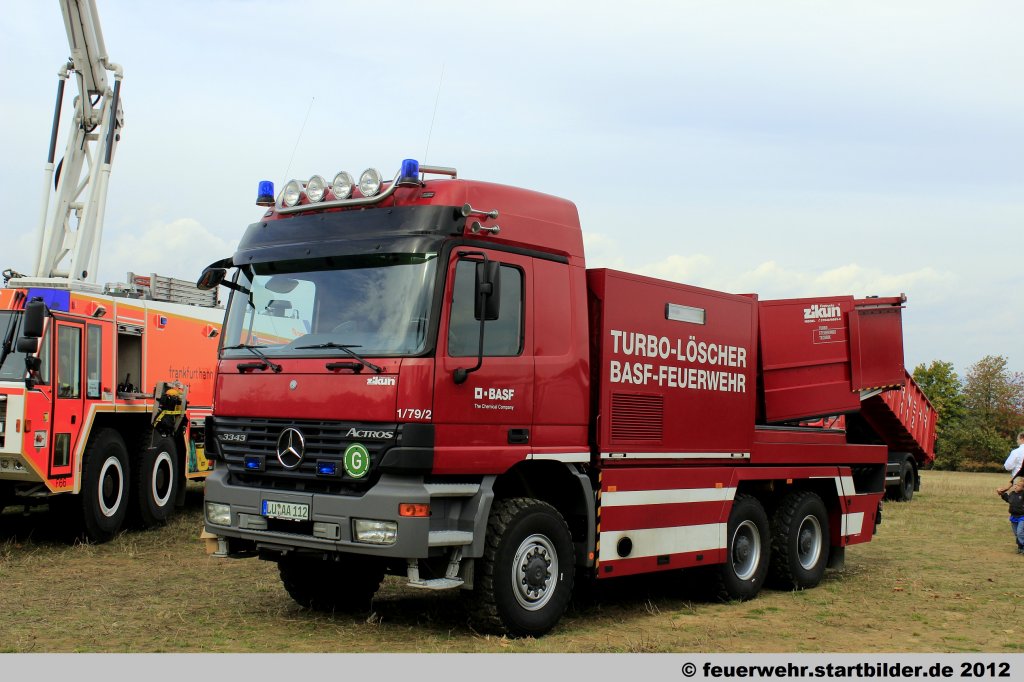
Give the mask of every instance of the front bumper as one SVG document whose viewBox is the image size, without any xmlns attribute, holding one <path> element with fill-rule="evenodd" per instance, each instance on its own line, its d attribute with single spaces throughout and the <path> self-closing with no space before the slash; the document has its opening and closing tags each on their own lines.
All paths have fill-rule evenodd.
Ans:
<svg viewBox="0 0 1024 682">
<path fill-rule="evenodd" d="M 400 476 L 385 474 L 365 494 L 358 496 L 280 490 L 231 484 L 227 470 L 216 469 L 205 481 L 205 501 L 231 505 L 230 526 L 215 524 L 206 519 L 204 530 L 219 537 L 234 538 L 270 551 L 310 550 L 333 553 L 352 553 L 404 559 L 418 559 L 439 555 L 452 546 L 465 546 L 467 557 L 482 551 L 482 532 L 473 532 L 486 518 L 493 495 L 489 485 L 465 484 L 458 486 L 426 483 L 422 476 Z M 353 518 L 396 522 L 398 529 L 396 542 L 387 546 L 354 541 Z M 309 505 L 310 520 L 306 522 L 269 520 L 261 515 L 264 500 Z M 431 517 L 400 517 L 398 506 L 403 503 L 431 504 Z"/>
</svg>

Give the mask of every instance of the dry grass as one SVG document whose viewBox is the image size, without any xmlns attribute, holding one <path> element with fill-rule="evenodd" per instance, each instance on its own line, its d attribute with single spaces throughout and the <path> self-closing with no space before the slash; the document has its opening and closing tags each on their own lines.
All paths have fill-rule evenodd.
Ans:
<svg viewBox="0 0 1024 682">
<path fill-rule="evenodd" d="M 719 604 L 708 601 L 692 575 L 677 573 L 603 583 L 586 602 L 571 610 L 552 634 L 540 639 L 513 640 L 479 634 L 470 629 L 459 594 L 421 592 L 405 587 L 398 578 L 388 578 L 369 619 L 309 613 L 292 602 L 279 584 L 274 564 L 254 560 L 219 560 L 207 557 L 199 540 L 201 489 L 191 489 L 187 511 L 163 529 L 125 534 L 103 546 L 70 543 L 55 520 L 37 512 L 27 517 L 9 511 L 0 517 L 0 582 L 4 593 L 0 629 L 0 651 L 23 652 L 625 652 L 1024 652 L 1019 604 L 1024 605 L 1024 586 L 1018 576 L 1024 557 L 1017 555 L 1006 517 L 1006 505 L 992 493 L 1005 475 L 925 472 L 923 488 L 911 504 L 886 503 L 880 535 L 871 543 L 848 550 L 846 571 L 829 573 L 820 587 L 802 592 L 766 591 L 749 603 Z"/>
</svg>

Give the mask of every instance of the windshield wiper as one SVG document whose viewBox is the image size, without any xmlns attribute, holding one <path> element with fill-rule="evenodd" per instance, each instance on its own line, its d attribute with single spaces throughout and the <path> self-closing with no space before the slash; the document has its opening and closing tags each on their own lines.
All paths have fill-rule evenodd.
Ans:
<svg viewBox="0 0 1024 682">
<path fill-rule="evenodd" d="M 380 373 L 384 371 L 382 367 L 376 365 L 366 360 L 351 349 L 361 347 L 361 345 L 341 344 L 332 341 L 319 344 L 302 346 L 297 347 L 296 350 L 305 349 L 338 349 L 343 351 L 352 357 L 364 366 L 372 370 L 376 373 Z"/>
<path fill-rule="evenodd" d="M 248 350 L 261 359 L 264 368 L 268 367 L 277 374 L 282 371 L 281 365 L 277 364 L 272 361 L 260 351 L 257 349 L 267 347 L 263 345 L 237 344 L 237 345 L 225 347 L 221 350 L 244 349 Z M 243 365 L 239 365 L 240 370 Z"/>
</svg>

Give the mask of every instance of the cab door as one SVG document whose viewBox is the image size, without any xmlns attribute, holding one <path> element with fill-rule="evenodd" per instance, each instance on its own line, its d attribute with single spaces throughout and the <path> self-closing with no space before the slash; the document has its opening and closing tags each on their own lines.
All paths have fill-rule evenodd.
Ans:
<svg viewBox="0 0 1024 682">
<path fill-rule="evenodd" d="M 53 358 L 54 364 L 51 374 L 53 380 L 51 442 L 48 478 L 59 479 L 71 476 L 73 472 L 73 454 L 77 448 L 84 421 L 85 393 L 83 374 L 85 352 L 84 345 L 84 324 L 72 319 L 54 316 L 53 337 L 54 349 Z"/>
<path fill-rule="evenodd" d="M 529 455 L 534 401 L 534 364 L 531 313 L 532 262 L 529 257 L 493 250 L 463 247 L 453 250 L 449 260 L 437 347 L 434 412 L 435 436 L 434 473 L 489 473 L 506 469 Z M 495 294 L 500 302 L 498 318 L 484 321 L 483 357 L 479 369 L 469 372 L 464 382 L 456 383 L 456 370 L 472 368 L 477 365 L 480 342 L 481 321 L 475 315 L 475 289 L 478 265 L 483 264 L 483 254 L 499 265 L 499 283 Z"/>
</svg>

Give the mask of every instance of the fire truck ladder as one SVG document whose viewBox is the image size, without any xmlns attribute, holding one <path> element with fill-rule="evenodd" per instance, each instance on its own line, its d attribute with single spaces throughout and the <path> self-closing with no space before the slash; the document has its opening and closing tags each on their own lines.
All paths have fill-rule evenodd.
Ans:
<svg viewBox="0 0 1024 682">
<path fill-rule="evenodd" d="M 34 278 L 21 278 L 18 285 L 32 285 L 42 279 L 52 286 L 63 280 L 69 286 L 76 283 L 95 283 L 99 256 L 106 198 L 112 159 L 124 123 L 119 94 L 123 72 L 120 66 L 110 61 L 106 51 L 96 7 L 91 0 L 61 0 L 61 7 L 71 53 L 70 59 L 58 72 L 59 81 L 47 161 L 44 171 L 44 192 L 38 233 Z M 66 81 L 71 74 L 75 75 L 79 92 L 73 103 L 73 123 L 63 158 L 55 167 L 54 161 Z M 112 72 L 114 80 L 113 90 L 109 85 L 107 71 Z"/>
</svg>

